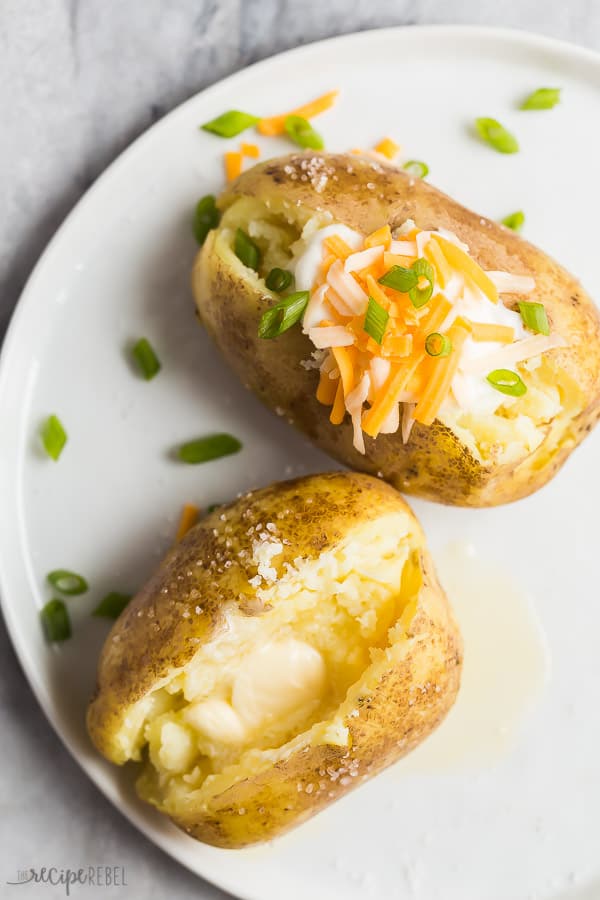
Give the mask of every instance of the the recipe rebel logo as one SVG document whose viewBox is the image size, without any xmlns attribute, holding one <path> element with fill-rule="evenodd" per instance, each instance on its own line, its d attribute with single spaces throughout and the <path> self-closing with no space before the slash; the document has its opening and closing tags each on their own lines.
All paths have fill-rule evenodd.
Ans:
<svg viewBox="0 0 600 900">
<path fill-rule="evenodd" d="M 44 885 L 63 888 L 65 896 L 69 897 L 73 888 L 77 886 L 83 886 L 104 888 L 113 887 L 127 887 L 125 867 L 119 866 L 93 866 L 81 867 L 74 869 L 51 866 L 38 868 L 31 867 L 18 870 L 16 880 L 6 880 L 6 885 L 17 886 L 28 884 Z"/>
</svg>

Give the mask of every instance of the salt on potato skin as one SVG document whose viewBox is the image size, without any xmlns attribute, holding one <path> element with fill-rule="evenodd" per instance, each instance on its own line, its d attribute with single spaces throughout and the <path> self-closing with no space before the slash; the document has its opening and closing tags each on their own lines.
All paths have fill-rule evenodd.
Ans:
<svg viewBox="0 0 600 900">
<path fill-rule="evenodd" d="M 304 566 L 314 565 L 365 529 L 377 529 L 379 523 L 397 522 L 398 542 L 406 541 L 408 557 L 402 580 L 403 596 L 371 651 L 369 665 L 323 722 L 317 721 L 282 747 L 249 752 L 236 775 L 217 772 L 204 784 L 200 765 L 197 784 L 187 775 L 166 804 L 160 778 L 143 776 L 140 783 L 144 798 L 166 811 L 177 825 L 197 839 L 219 846 L 234 848 L 269 839 L 302 822 L 352 788 L 410 751 L 436 727 L 451 707 L 459 687 L 462 652 L 461 640 L 444 594 L 437 581 L 420 526 L 398 492 L 376 479 L 348 471 L 295 479 L 243 496 L 229 507 L 222 507 L 193 528 L 171 551 L 153 577 L 128 606 L 109 634 L 100 660 L 97 690 L 88 710 L 88 728 L 94 744 L 109 760 L 120 764 L 139 757 L 143 740 L 143 705 L 155 689 L 173 682 L 201 649 L 218 642 L 232 616 L 241 622 L 267 623 L 273 606 L 294 601 L 277 598 L 277 589 Z M 263 553 L 262 544 L 279 543 L 281 551 L 268 559 L 269 577 L 253 587 Z M 337 640 L 335 624 L 327 638 Z"/>
</svg>

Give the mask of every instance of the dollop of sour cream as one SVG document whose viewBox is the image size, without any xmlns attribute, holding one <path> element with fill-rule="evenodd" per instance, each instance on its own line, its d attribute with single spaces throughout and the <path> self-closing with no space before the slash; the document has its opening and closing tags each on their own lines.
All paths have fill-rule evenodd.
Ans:
<svg viewBox="0 0 600 900">
<path fill-rule="evenodd" d="M 353 249 L 359 250 L 363 243 L 362 235 L 344 224 L 331 224 L 317 230 L 309 240 L 304 251 L 296 261 L 294 268 L 296 290 L 300 291 L 311 290 L 317 279 L 323 260 L 323 243 L 326 238 L 337 235 L 341 238 Z"/>
<path fill-rule="evenodd" d="M 461 370 L 472 360 L 490 355 L 505 346 L 499 342 L 475 341 L 469 336 L 463 346 L 461 354 L 461 363 L 452 383 L 451 393 L 460 409 L 465 412 L 480 415 L 494 414 L 501 406 L 510 403 L 512 399 L 494 389 L 482 374 L 466 374 Z M 476 288 L 463 284 L 461 295 L 454 305 L 452 311 L 444 325 L 445 329 L 458 317 L 463 317 L 477 323 L 503 325 L 513 328 L 515 341 L 523 339 L 528 336 L 520 313 L 507 308 L 500 299 L 496 304 L 491 302 Z"/>
</svg>

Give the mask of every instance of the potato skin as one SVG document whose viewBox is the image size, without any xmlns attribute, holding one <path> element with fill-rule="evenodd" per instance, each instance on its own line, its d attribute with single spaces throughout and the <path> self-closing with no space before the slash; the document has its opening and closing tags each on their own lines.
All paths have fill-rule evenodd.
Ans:
<svg viewBox="0 0 600 900">
<path fill-rule="evenodd" d="M 302 822 L 354 786 L 410 751 L 438 725 L 453 703 L 459 687 L 462 658 L 462 642 L 444 593 L 436 578 L 418 522 L 397 492 L 381 481 L 360 474 L 336 472 L 288 481 L 250 494 L 205 518 L 168 554 L 159 569 L 115 623 L 107 639 L 99 665 L 97 690 L 87 712 L 89 736 L 101 753 L 116 764 L 127 761 L 116 737 L 131 706 L 172 670 L 188 663 L 202 642 L 209 642 L 222 626 L 225 607 L 250 615 L 261 615 L 248 580 L 256 572 L 239 551 L 251 551 L 252 537 L 246 533 L 254 525 L 275 522 L 279 538 L 289 541 L 275 564 L 280 572 L 300 554 L 311 560 L 340 542 L 350 529 L 396 511 L 410 514 L 414 545 L 424 572 L 416 612 L 409 625 L 405 653 L 357 703 L 358 714 L 345 720 L 351 735 L 351 749 L 323 743 L 301 750 L 214 797 L 207 809 L 190 803 L 186 812 L 173 821 L 197 839 L 222 847 L 240 847 L 270 838 Z M 198 590 L 203 598 L 201 613 L 196 613 Z M 216 565 L 196 565 L 199 559 Z"/>
<path fill-rule="evenodd" d="M 467 210 L 429 184 L 393 166 L 362 157 L 309 153 L 274 159 L 249 169 L 228 188 L 218 203 L 225 209 L 239 196 L 250 196 L 266 203 L 285 202 L 315 211 L 329 210 L 334 219 L 367 234 L 388 222 L 392 229 L 411 217 L 421 229 L 447 228 L 469 245 L 473 256 L 485 269 L 497 269 L 535 277 L 537 290 L 526 298 L 544 301 L 551 326 L 568 340 L 569 346 L 546 353 L 578 385 L 584 398 L 584 409 L 567 426 L 557 447 L 543 442 L 535 452 L 516 462 L 481 464 L 448 428 L 438 420 L 430 427 L 415 424 L 408 444 L 403 444 L 400 433 L 365 438 L 365 456 L 353 449 L 351 422 L 334 427 L 328 420 L 329 410 L 316 401 L 317 374 L 300 366 L 314 348 L 298 327 L 273 341 L 258 339 L 257 326 L 261 315 L 273 298 L 231 253 L 226 259 L 215 248 L 217 232 L 212 232 L 198 256 L 193 270 L 192 283 L 200 318 L 234 370 L 268 407 L 279 409 L 319 447 L 350 468 L 381 475 L 401 491 L 449 504 L 478 507 L 509 503 L 533 492 L 548 482 L 600 417 L 600 319 L 597 308 L 576 279 L 538 249 L 504 227 Z"/>
</svg>

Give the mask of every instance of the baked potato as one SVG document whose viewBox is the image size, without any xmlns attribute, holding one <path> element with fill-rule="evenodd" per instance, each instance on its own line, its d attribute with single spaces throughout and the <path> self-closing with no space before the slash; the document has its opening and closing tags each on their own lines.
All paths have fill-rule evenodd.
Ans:
<svg viewBox="0 0 600 900">
<path fill-rule="evenodd" d="M 298 824 L 416 747 L 441 721 L 455 700 L 461 674 L 461 640 L 443 591 L 439 585 L 418 522 L 398 493 L 383 482 L 362 474 L 340 472 L 297 479 L 253 492 L 207 516 L 180 541 L 115 623 L 100 659 L 97 690 L 87 713 L 88 732 L 99 751 L 116 765 L 135 760 L 139 768 L 138 793 L 194 838 L 232 849 L 269 839 Z"/>
<path fill-rule="evenodd" d="M 600 321 L 596 306 L 577 281 L 553 260 L 503 226 L 470 212 L 430 185 L 385 162 L 373 158 L 309 152 L 270 160 L 246 171 L 224 191 L 218 202 L 223 218 L 210 233 L 193 266 L 193 288 L 200 319 L 244 384 L 272 409 L 285 416 L 321 448 L 352 469 L 380 475 L 401 491 L 449 504 L 489 506 L 516 500 L 545 485 L 600 416 Z M 296 285 L 276 294 L 278 269 L 295 275 Z"/>
</svg>

